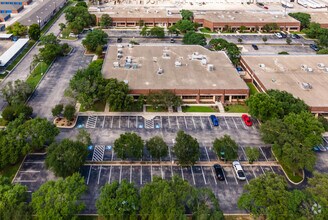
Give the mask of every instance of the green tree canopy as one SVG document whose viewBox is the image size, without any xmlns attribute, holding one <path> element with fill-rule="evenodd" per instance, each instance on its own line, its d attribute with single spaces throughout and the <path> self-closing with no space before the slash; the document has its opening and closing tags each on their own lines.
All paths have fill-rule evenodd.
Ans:
<svg viewBox="0 0 328 220">
<path fill-rule="evenodd" d="M 166 90 L 161 90 L 160 92 L 156 93 L 150 93 L 147 98 L 147 103 L 151 105 L 155 109 L 159 108 L 161 106 L 165 108 L 173 107 L 177 107 L 181 105 L 182 104 L 182 100 L 180 96 L 176 96 L 172 91 Z"/>
<path fill-rule="evenodd" d="M 68 104 L 70 105 L 66 105 L 64 109 L 63 115 L 68 121 L 72 121 L 74 119 L 76 111 L 75 106 Z"/>
<path fill-rule="evenodd" d="M 139 209 L 140 204 L 140 200 L 138 191 L 133 183 L 128 183 L 125 179 L 120 184 L 116 181 L 110 184 L 105 184 L 101 189 L 100 195 L 96 203 L 96 206 L 99 214 L 107 219 L 137 219 L 137 213 Z"/>
<path fill-rule="evenodd" d="M 310 14 L 309 14 L 302 12 L 297 12 L 295 13 L 289 13 L 288 15 L 292 17 L 301 22 L 301 29 L 308 28 L 310 24 L 311 20 L 311 18 Z"/>
<path fill-rule="evenodd" d="M 130 158 L 135 158 L 139 159 L 142 158 L 144 143 L 144 142 L 141 138 L 141 137 L 134 133 L 127 132 L 123 134 L 121 134 L 119 138 L 115 140 L 114 145 L 114 150 L 119 158 L 123 159 Z"/>
<path fill-rule="evenodd" d="M 193 12 L 189 10 L 182 9 L 180 12 L 181 15 L 183 20 L 192 20 L 193 18 Z"/>
<path fill-rule="evenodd" d="M 259 159 L 260 153 L 259 148 L 255 147 L 246 147 L 245 150 L 246 155 L 248 159 L 249 163 L 253 163 L 255 161 Z"/>
<path fill-rule="evenodd" d="M 11 182 L 6 178 L 2 176 L 0 176 L 0 219 L 7 220 L 31 219 L 31 215 L 30 210 L 28 206 L 27 199 L 28 195 L 27 191 L 27 187 L 19 184 L 11 184 Z"/>
<path fill-rule="evenodd" d="M 12 34 L 15 36 L 22 36 L 26 35 L 27 31 L 27 27 L 18 22 L 16 22 L 10 26 L 6 27 L 7 33 Z"/>
<path fill-rule="evenodd" d="M 37 41 L 40 37 L 41 32 L 40 28 L 38 24 L 33 24 L 31 25 L 30 25 L 28 30 L 28 34 L 30 38 L 31 39 Z"/>
<path fill-rule="evenodd" d="M 180 165 L 191 165 L 195 164 L 197 160 L 198 160 L 200 155 L 199 144 L 196 138 L 194 138 L 188 134 L 181 130 L 178 131 L 175 141 L 177 141 L 176 142 L 173 148 L 173 150 L 177 158 Z"/>
<path fill-rule="evenodd" d="M 269 24 L 265 24 L 262 28 L 264 31 L 269 33 L 277 30 L 281 30 L 280 29 L 277 23 L 267 23 Z"/>
<path fill-rule="evenodd" d="M 188 20 L 180 20 L 174 24 L 174 27 L 182 33 L 184 34 L 188 32 L 189 31 L 194 31 L 195 29 L 195 25 L 192 21 Z"/>
<path fill-rule="evenodd" d="M 328 174 L 326 173 L 313 172 L 314 176 L 313 177 L 308 179 L 308 186 L 306 189 L 314 198 L 317 202 L 321 202 L 319 203 L 326 209 L 328 209 Z"/>
<path fill-rule="evenodd" d="M 68 22 L 68 27 L 76 34 L 80 33 L 84 28 L 94 25 L 96 21 L 95 22 L 95 17 L 93 16 L 88 12 L 88 8 L 83 6 L 69 6 L 65 11 L 65 17 Z"/>
<path fill-rule="evenodd" d="M 149 151 L 152 157 L 156 159 L 161 159 L 159 158 L 164 157 L 168 155 L 168 147 L 166 143 L 164 141 L 162 137 L 158 136 L 153 136 L 155 137 L 150 138 L 146 143 L 147 150 Z"/>
<path fill-rule="evenodd" d="M 62 105 L 64 104 L 57 104 L 52 110 L 52 114 L 54 117 L 58 117 L 62 114 L 64 106 Z"/>
<path fill-rule="evenodd" d="M 80 212 L 85 208 L 85 204 L 79 200 L 81 196 L 86 190 L 87 188 L 82 177 L 77 173 L 64 179 L 61 178 L 56 181 L 49 181 L 45 183 L 36 191 L 32 195 L 32 200 L 31 204 L 38 219 L 61 219 L 66 220 L 77 219 L 76 215 Z"/>
<path fill-rule="evenodd" d="M 206 39 L 204 35 L 200 33 L 196 33 L 192 31 L 187 32 L 183 37 L 183 40 L 181 41 L 185 44 L 190 45 L 198 45 L 205 46 L 206 44 Z"/>
<path fill-rule="evenodd" d="M 4 98 L 8 103 L 10 105 L 17 105 L 24 104 L 27 99 L 32 92 L 33 90 L 31 86 L 27 83 L 25 81 L 17 80 L 13 82 L 12 81 L 8 82 L 1 90 Z"/>
<path fill-rule="evenodd" d="M 60 142 L 51 144 L 47 149 L 47 156 L 45 162 L 47 167 L 54 171 L 56 176 L 65 177 L 69 176 L 78 171 L 79 169 L 84 163 L 88 154 L 87 145 L 79 141 L 73 141 L 68 139 L 64 139 Z"/>
<path fill-rule="evenodd" d="M 58 45 L 60 43 L 60 39 L 59 41 L 58 38 L 52 33 L 51 33 L 47 35 L 43 35 L 40 39 L 40 44 L 42 45 L 53 44 Z"/>
<path fill-rule="evenodd" d="M 106 44 L 107 42 L 108 35 L 103 31 L 98 29 L 96 29 L 91 32 L 88 33 L 86 37 L 82 42 L 83 46 L 85 46 L 87 50 L 91 52 L 95 52 L 96 49 L 98 45 L 102 46 Z"/>
<path fill-rule="evenodd" d="M 152 28 L 149 30 L 149 36 L 161 38 L 164 38 L 165 36 L 164 28 L 156 26 Z"/>
<path fill-rule="evenodd" d="M 130 109 L 133 102 L 133 97 L 128 95 L 129 89 L 128 84 L 122 81 L 118 81 L 117 79 L 112 78 L 107 81 L 107 84 L 105 90 L 108 102 L 111 110 L 116 111 L 128 110 Z"/>
<path fill-rule="evenodd" d="M 233 160 L 237 158 L 238 156 L 238 146 L 236 142 L 228 135 L 224 135 L 223 137 L 219 139 L 217 138 L 214 140 L 213 145 L 214 150 L 218 156 L 219 158 L 223 158 L 226 160 Z"/>
<path fill-rule="evenodd" d="M 112 25 L 112 18 L 107 14 L 103 14 L 100 19 L 100 23 L 99 23 L 102 28 L 107 28 Z"/>
<path fill-rule="evenodd" d="M 91 137 L 90 138 L 90 133 L 89 133 L 84 129 L 80 129 L 78 134 L 76 138 L 76 141 L 82 142 L 85 146 L 88 146 L 92 144 Z"/>
<path fill-rule="evenodd" d="M 235 65 L 239 64 L 240 56 L 241 53 L 239 49 L 236 44 L 229 42 L 224 39 L 220 38 L 215 38 L 217 39 L 211 39 L 209 43 L 209 46 L 213 48 L 214 50 L 219 51 L 225 51 L 229 57 L 229 58 L 234 65 Z"/>
<path fill-rule="evenodd" d="M 20 104 L 21 105 L 10 106 L 10 105 L 5 107 L 5 109 L 3 109 L 2 116 L 6 121 L 12 121 L 17 118 L 22 114 L 23 116 L 26 120 L 30 118 L 31 117 L 33 112 L 33 108 L 31 107 L 26 105 Z"/>
</svg>

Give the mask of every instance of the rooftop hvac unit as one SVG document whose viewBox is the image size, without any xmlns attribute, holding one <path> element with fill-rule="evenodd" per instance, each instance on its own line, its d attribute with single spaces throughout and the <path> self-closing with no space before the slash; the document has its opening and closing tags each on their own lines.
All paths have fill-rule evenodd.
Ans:
<svg viewBox="0 0 328 220">
<path fill-rule="evenodd" d="M 128 84 L 129 81 L 128 80 L 124 80 L 122 81 L 126 84 Z"/>
<path fill-rule="evenodd" d="M 117 51 L 117 53 L 123 53 L 123 51 L 120 47 Z"/>
<path fill-rule="evenodd" d="M 325 67 L 326 66 L 322 63 L 318 63 L 317 66 L 319 69 L 324 69 Z"/>
<path fill-rule="evenodd" d="M 116 46 L 119 48 L 124 48 L 124 46 L 120 44 Z"/>
<path fill-rule="evenodd" d="M 117 53 L 117 58 L 119 59 L 123 57 L 124 56 L 120 53 Z"/>
<path fill-rule="evenodd" d="M 180 61 L 176 61 L 175 64 L 176 67 L 178 67 L 182 66 L 182 63 Z"/>
<path fill-rule="evenodd" d="M 328 73 L 328 67 L 326 67 L 325 66 L 324 71 Z M 0 62 L 1 64 L 1 60 Z"/>
<path fill-rule="evenodd" d="M 126 59 L 126 63 L 132 63 L 132 57 L 131 56 L 127 56 Z"/>
<path fill-rule="evenodd" d="M 160 75 L 164 73 L 164 70 L 161 68 L 160 67 L 157 71 L 158 72 L 156 73 Z"/>
<path fill-rule="evenodd" d="M 119 62 L 113 62 L 114 69 L 115 68 L 119 68 L 120 64 L 119 66 Z"/>
<path fill-rule="evenodd" d="M 208 64 L 207 66 L 207 70 L 210 71 L 214 71 L 214 65 L 212 64 Z"/>
<path fill-rule="evenodd" d="M 301 67 L 302 70 L 305 71 L 307 70 L 308 66 L 304 64 L 302 64 Z"/>
<path fill-rule="evenodd" d="M 265 64 L 259 64 L 260 69 L 261 68 L 265 68 Z"/>
<path fill-rule="evenodd" d="M 313 72 L 313 69 L 309 67 L 308 67 L 306 71 L 309 72 Z"/>
<path fill-rule="evenodd" d="M 312 85 L 309 83 L 303 82 L 302 81 L 301 86 L 304 90 L 308 90 L 312 89 Z"/>
<path fill-rule="evenodd" d="M 162 56 L 164 58 L 170 58 L 169 54 L 164 52 Z"/>
<path fill-rule="evenodd" d="M 168 15 L 172 15 L 172 13 L 169 9 L 167 12 Z"/>
<path fill-rule="evenodd" d="M 137 63 L 133 63 L 132 66 L 133 69 L 137 69 L 138 68 L 138 64 Z"/>
<path fill-rule="evenodd" d="M 206 58 L 202 58 L 201 63 L 202 65 L 206 65 L 207 63 L 207 59 Z"/>
<path fill-rule="evenodd" d="M 129 49 L 130 48 L 133 48 L 133 44 L 128 44 Z"/>
<path fill-rule="evenodd" d="M 194 52 L 192 55 L 192 60 L 199 60 L 203 58 L 203 55 L 198 53 L 199 52 Z"/>
</svg>

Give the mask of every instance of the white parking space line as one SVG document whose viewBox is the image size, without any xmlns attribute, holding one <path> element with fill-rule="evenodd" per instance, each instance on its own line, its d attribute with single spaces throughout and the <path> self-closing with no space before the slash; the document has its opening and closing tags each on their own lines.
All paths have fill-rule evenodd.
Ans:
<svg viewBox="0 0 328 220">
<path fill-rule="evenodd" d="M 270 167 L 273 173 L 275 173 L 275 172 L 272 167 L 271 165 Z"/>
<path fill-rule="evenodd" d="M 203 167 L 201 165 L 202 176 L 203 175 L 204 182 L 207 186 L 207 182 L 204 174 Z"/>
<path fill-rule="evenodd" d="M 185 126 L 188 130 L 188 128 L 187 122 L 185 116 L 184 117 Z"/>
<path fill-rule="evenodd" d="M 30 161 L 31 162 L 27 161 L 24 161 L 24 163 L 38 164 L 42 164 L 46 162 L 43 161 L 34 161 L 36 162 Z"/>
<path fill-rule="evenodd" d="M 261 150 L 261 151 L 267 162 L 269 160 L 267 158 L 261 147 L 258 148 Z"/>
<path fill-rule="evenodd" d="M 130 184 L 132 181 L 132 164 L 130 167 Z"/>
<path fill-rule="evenodd" d="M 211 121 L 209 117 L 206 119 L 208 119 L 211 129 L 213 129 L 213 126 Z"/>
<path fill-rule="evenodd" d="M 152 167 L 152 166 L 151 164 L 151 183 L 153 180 Z"/>
<path fill-rule="evenodd" d="M 162 164 L 161 167 L 161 173 L 162 179 L 164 179 L 164 175 L 162 167 Z"/>
<path fill-rule="evenodd" d="M 112 147 L 112 150 L 111 161 L 113 161 L 114 151 L 114 147 Z"/>
<path fill-rule="evenodd" d="M 91 171 L 92 166 L 90 166 L 90 167 L 87 180 L 87 184 L 88 186 L 89 182 Z"/>
<path fill-rule="evenodd" d="M 168 146 L 169 152 L 169 156 L 171 161 L 172 161 L 171 148 L 172 147 Z"/>
<path fill-rule="evenodd" d="M 136 116 L 136 128 L 138 128 L 138 116 Z"/>
<path fill-rule="evenodd" d="M 102 169 L 102 167 L 101 165 L 99 171 L 98 175 L 98 179 L 97 184 L 99 185 L 100 178 Z"/>
<path fill-rule="evenodd" d="M 236 177 L 235 170 L 233 168 L 232 171 L 234 177 L 237 184 L 239 184 L 237 178 Z"/>
<path fill-rule="evenodd" d="M 249 183 L 246 173 L 245 176 L 247 184 L 249 184 Z M 245 171 L 244 170 L 244 172 L 245 172 Z"/>
<path fill-rule="evenodd" d="M 226 179 L 224 168 L 223 171 L 223 175 L 226 185 L 228 185 L 227 178 Z"/>
<path fill-rule="evenodd" d="M 36 180 L 17 180 L 16 182 L 16 180 L 13 182 L 22 183 L 33 183 L 38 181 Z"/>
<path fill-rule="evenodd" d="M 225 117 L 223 116 L 225 122 L 227 126 L 228 130 L 230 130 L 230 127 L 227 122 Z"/>
<path fill-rule="evenodd" d="M 170 166 L 171 168 L 171 178 L 173 178 L 173 170 L 172 166 Z"/>
<path fill-rule="evenodd" d="M 184 181 L 184 176 L 182 167 L 180 167 L 181 171 L 181 174 Z"/>
<path fill-rule="evenodd" d="M 205 151 L 208 159 L 209 162 L 210 160 L 208 152 L 207 148 L 204 144 Z"/>
<path fill-rule="evenodd" d="M 178 119 L 176 115 L 176 121 L 178 129 L 180 129 Z"/>
<path fill-rule="evenodd" d="M 128 128 L 130 128 L 130 116 L 128 116 Z"/>
<path fill-rule="evenodd" d="M 195 120 L 194 122 L 194 118 L 195 117 L 191 116 L 192 117 L 192 121 L 194 126 L 194 129 L 196 129 Z"/>
<path fill-rule="evenodd" d="M 161 120 L 163 120 L 161 115 L 160 117 L 160 124 L 161 122 L 160 128 L 163 128 L 163 121 Z"/>
<path fill-rule="evenodd" d="M 140 171 L 140 185 L 142 185 L 142 166 L 139 168 L 141 168 Z"/>
<path fill-rule="evenodd" d="M 18 171 L 21 173 L 39 173 L 42 171 L 28 170 L 26 171 Z"/>
<path fill-rule="evenodd" d="M 121 183 L 122 171 L 122 166 L 121 164 L 120 169 L 119 182 L 120 183 Z"/>
<path fill-rule="evenodd" d="M 201 124 L 202 129 L 204 130 L 204 125 L 202 119 L 202 118 L 203 117 L 199 116 Z"/>
<path fill-rule="evenodd" d="M 236 128 L 237 130 L 238 128 L 233 117 L 232 118 L 232 119 Z"/>
<path fill-rule="evenodd" d="M 216 185 L 217 185 L 217 181 L 213 170 L 213 167 L 211 167 L 212 175 Z"/>
<path fill-rule="evenodd" d="M 171 128 L 170 117 L 171 116 L 168 116 L 168 120 L 169 128 Z"/>
<path fill-rule="evenodd" d="M 245 124 L 241 118 L 238 119 L 240 120 L 242 125 L 243 125 L 244 129 L 248 129 L 247 128 Z"/>
<path fill-rule="evenodd" d="M 112 167 L 114 166 L 110 166 L 110 170 L 109 174 L 108 183 L 112 182 L 111 181 L 111 179 Z"/>
<path fill-rule="evenodd" d="M 245 156 L 245 159 L 248 160 L 247 156 L 242 146 L 240 146 Z"/>
<path fill-rule="evenodd" d="M 190 166 L 193 179 L 194 185 L 196 185 L 195 180 L 194 174 L 193 171 L 192 166 Z"/>
<path fill-rule="evenodd" d="M 258 176 L 255 174 L 253 166 L 251 166 L 252 171 L 255 178 Z"/>
<path fill-rule="evenodd" d="M 105 121 L 106 117 L 104 115 L 103 123 L 102 124 L 102 128 L 104 128 Z"/>
<path fill-rule="evenodd" d="M 113 120 L 114 116 L 112 116 L 111 120 L 111 124 L 110 128 L 114 127 L 113 126 Z"/>
<path fill-rule="evenodd" d="M 121 128 L 121 116 L 119 116 L 119 128 Z"/>
<path fill-rule="evenodd" d="M 263 174 L 267 175 L 266 174 L 261 166 L 260 167 L 263 173 Z"/>
</svg>

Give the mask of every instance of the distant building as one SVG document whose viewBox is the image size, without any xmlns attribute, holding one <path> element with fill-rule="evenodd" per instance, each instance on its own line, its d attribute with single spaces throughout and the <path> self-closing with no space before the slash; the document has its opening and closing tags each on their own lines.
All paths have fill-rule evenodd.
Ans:
<svg viewBox="0 0 328 220">
<path fill-rule="evenodd" d="M 146 95 L 163 90 L 169 90 L 180 96 L 185 103 L 202 103 L 229 102 L 231 103 L 245 100 L 249 94 L 249 89 L 245 82 L 243 81 L 225 53 L 221 51 L 210 51 L 203 47 L 194 45 L 180 46 L 130 46 L 129 47 L 111 46 L 108 48 L 102 70 L 103 78 L 115 78 L 128 84 L 130 89 L 130 93 L 135 99 L 142 95 Z"/>
<path fill-rule="evenodd" d="M 0 16 L 0 22 L 3 22 L 8 20 L 11 16 L 8 12 L 7 14 L 5 13 L 1 13 Z"/>
<path fill-rule="evenodd" d="M 5 5 L 5 4 L 9 5 L 7 4 L 14 5 L 28 5 L 33 1 L 31 0 L 0 0 L 0 5 Z"/>
<path fill-rule="evenodd" d="M 45 0 L 42 2 L 32 10 L 25 15 L 20 18 L 19 21 L 22 25 L 29 26 L 33 24 L 39 24 L 41 28 L 54 16 L 56 12 L 66 4 L 67 0 Z"/>
<path fill-rule="evenodd" d="M 260 92 L 264 92 L 270 89 L 275 89 L 288 92 L 301 99 L 308 105 L 313 113 L 328 113 L 328 55 L 258 55 L 250 55 L 248 56 L 242 56 L 241 63 L 244 68 L 248 73 L 254 84 Z"/>
<path fill-rule="evenodd" d="M 1 14 L 6 13 L 4 14 L 18 13 L 25 8 L 24 7 L 23 5 L 7 4 L 0 4 L 0 12 Z"/>
<path fill-rule="evenodd" d="M 319 23 L 322 28 L 328 28 L 328 12 L 310 12 L 311 20 L 313 22 Z"/>
</svg>

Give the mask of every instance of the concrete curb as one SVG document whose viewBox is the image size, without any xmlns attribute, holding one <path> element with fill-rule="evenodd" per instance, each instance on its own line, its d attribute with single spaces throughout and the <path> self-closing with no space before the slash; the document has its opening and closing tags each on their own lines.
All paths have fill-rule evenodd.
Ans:
<svg viewBox="0 0 328 220">
<path fill-rule="evenodd" d="M 70 126 L 62 126 L 56 125 L 55 121 L 56 121 L 57 118 L 61 118 L 59 117 L 55 117 L 53 121 L 53 123 L 57 128 L 70 129 L 74 128 L 77 122 L 78 117 L 75 117 L 75 120 L 74 120 L 72 125 Z"/>
<path fill-rule="evenodd" d="M 297 183 L 296 183 L 290 179 L 282 166 L 279 166 L 283 169 L 282 170 L 284 173 L 289 182 L 293 184 L 294 185 L 300 185 L 305 179 L 305 173 L 303 169 L 302 170 L 302 176 L 303 176 L 301 181 Z M 271 151 L 277 162 L 279 163 L 279 161 L 275 155 L 271 147 Z"/>
</svg>

